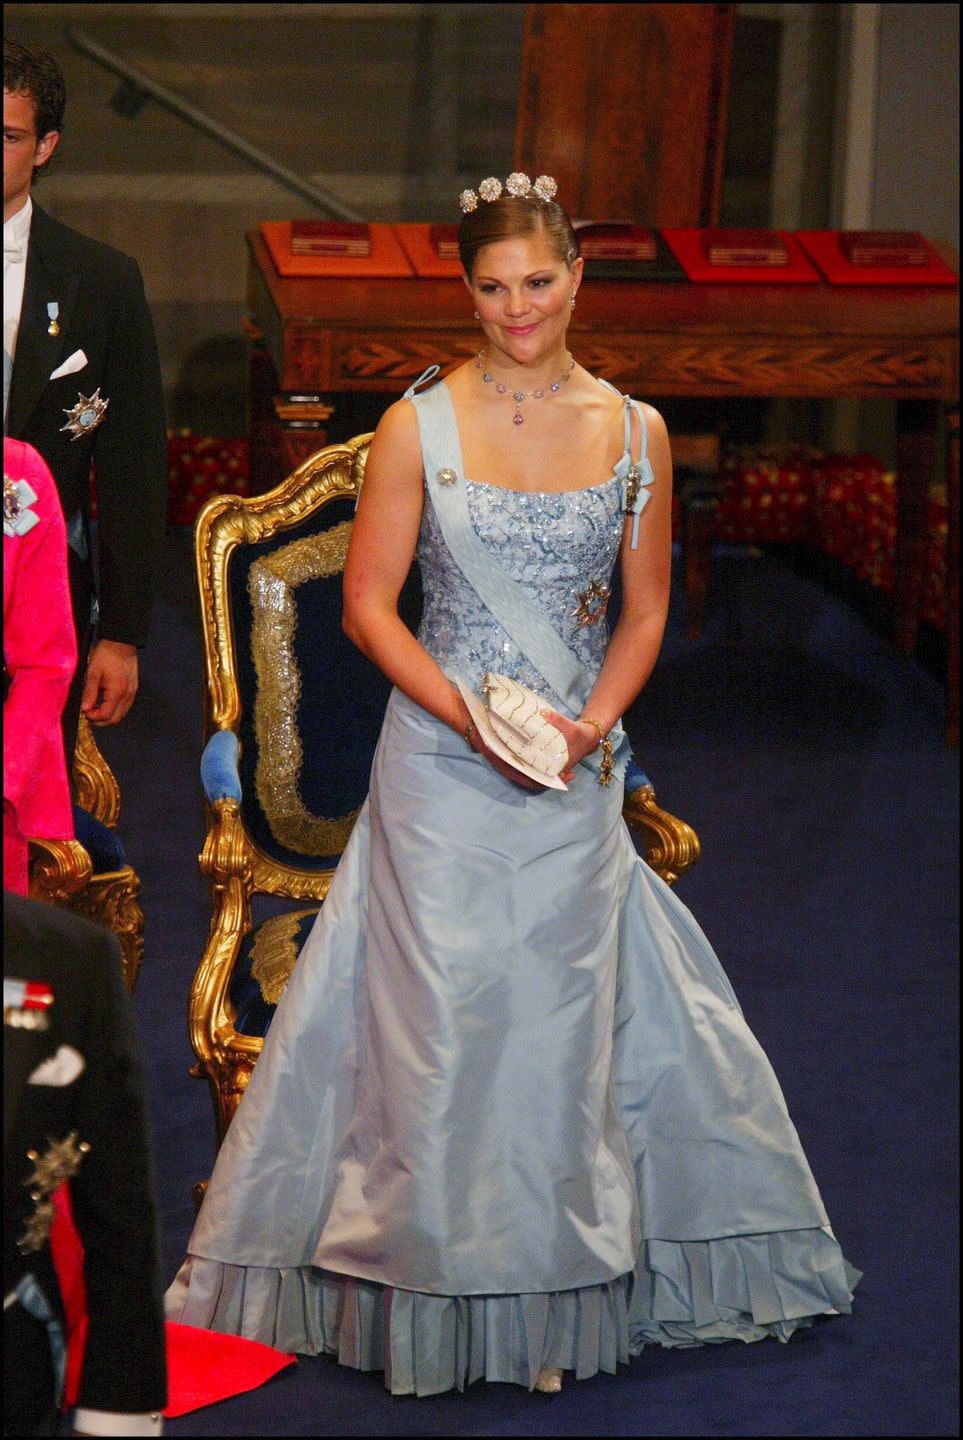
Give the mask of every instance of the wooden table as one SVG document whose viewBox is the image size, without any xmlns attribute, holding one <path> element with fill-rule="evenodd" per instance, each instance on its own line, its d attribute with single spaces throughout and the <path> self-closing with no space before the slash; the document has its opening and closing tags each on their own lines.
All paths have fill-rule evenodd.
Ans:
<svg viewBox="0 0 963 1440">
<path fill-rule="evenodd" d="M 926 561 L 926 502 L 929 483 L 938 472 L 946 475 L 950 510 L 950 582 L 948 630 L 947 739 L 958 745 L 959 729 L 959 297 L 957 289 L 833 288 L 826 285 L 710 285 L 589 281 L 583 283 L 569 333 L 570 349 L 588 370 L 636 396 L 864 398 L 885 397 L 897 403 L 898 526 L 893 643 L 906 654 L 916 646 Z M 267 488 L 327 439 L 325 415 L 333 415 L 340 394 L 370 392 L 399 394 L 428 366 L 437 362 L 444 371 L 478 352 L 478 332 L 468 295 L 460 279 L 281 279 L 258 232 L 250 232 L 249 304 L 253 346 L 250 407 L 253 487 Z M 316 399 L 281 401 L 298 393 Z"/>
</svg>

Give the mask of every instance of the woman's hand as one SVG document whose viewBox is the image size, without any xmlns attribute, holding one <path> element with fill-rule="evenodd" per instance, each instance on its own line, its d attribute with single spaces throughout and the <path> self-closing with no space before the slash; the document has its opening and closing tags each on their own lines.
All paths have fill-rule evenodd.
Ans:
<svg viewBox="0 0 963 1440">
<path fill-rule="evenodd" d="M 547 787 L 529 778 L 493 752 L 487 745 L 473 724 L 468 742 L 473 750 L 484 757 L 493 768 L 506 779 L 520 788 L 537 793 L 543 792 Z"/>
<path fill-rule="evenodd" d="M 574 778 L 576 765 L 599 746 L 598 730 L 591 724 L 584 721 L 573 721 L 551 710 L 542 710 L 542 715 L 564 735 L 568 749 L 568 763 L 559 778 L 567 784 Z"/>
<path fill-rule="evenodd" d="M 574 777 L 577 764 L 600 745 L 596 727 L 584 721 L 573 721 L 551 710 L 543 710 L 541 714 L 563 734 L 568 748 L 568 761 L 559 778 L 568 785 Z M 527 777 L 497 755 L 487 746 L 476 727 L 472 726 L 470 737 L 471 748 L 483 756 L 497 772 L 520 788 L 541 794 L 547 787 Z"/>
</svg>

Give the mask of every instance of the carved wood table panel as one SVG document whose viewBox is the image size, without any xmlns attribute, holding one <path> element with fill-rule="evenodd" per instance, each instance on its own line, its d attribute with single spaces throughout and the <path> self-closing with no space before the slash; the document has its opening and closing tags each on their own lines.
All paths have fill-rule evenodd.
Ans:
<svg viewBox="0 0 963 1440">
<path fill-rule="evenodd" d="M 583 283 L 569 334 L 570 349 L 588 370 L 636 396 L 865 398 L 884 397 L 897 403 L 899 520 L 893 638 L 900 651 L 911 653 L 916 643 L 924 580 L 926 494 L 937 463 L 946 470 L 952 535 L 959 513 L 958 443 L 936 461 L 944 413 L 959 413 L 959 291 L 948 289 L 757 285 L 736 286 L 590 280 Z M 253 484 L 266 489 L 328 437 L 318 416 L 348 393 L 400 394 L 428 365 L 439 363 L 443 372 L 478 352 L 478 332 L 467 292 L 459 279 L 281 279 L 258 232 L 251 232 L 248 305 L 254 335 L 250 405 Z M 958 744 L 958 621 L 950 615 L 946 738 Z M 299 426 L 291 396 L 304 396 L 306 420 Z M 949 587 L 958 595 L 958 570 Z M 281 422 L 279 395 L 287 400 Z"/>
</svg>

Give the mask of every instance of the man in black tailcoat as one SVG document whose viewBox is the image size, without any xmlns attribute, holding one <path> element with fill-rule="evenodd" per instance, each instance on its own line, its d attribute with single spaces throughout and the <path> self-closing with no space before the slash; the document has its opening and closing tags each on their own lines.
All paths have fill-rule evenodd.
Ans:
<svg viewBox="0 0 963 1440">
<path fill-rule="evenodd" d="M 49 1197 L 62 1177 L 69 1176 L 74 1218 L 85 1252 L 88 1330 L 75 1423 L 77 1434 L 159 1435 L 166 1396 L 165 1342 L 147 1118 L 142 1073 L 130 1004 L 123 987 L 119 948 L 112 934 L 68 912 L 4 892 L 4 1435 L 56 1434 L 58 1329 L 62 1338 L 62 1303 L 48 1243 L 51 1212 Z"/>
<path fill-rule="evenodd" d="M 156 342 L 139 269 L 134 260 L 55 221 L 32 201 L 31 185 L 55 151 L 63 121 L 66 95 L 60 70 L 49 53 L 4 41 L 4 433 L 33 445 L 45 459 L 56 481 L 68 529 L 71 589 L 81 659 L 63 717 L 69 767 L 80 710 L 95 724 L 116 724 L 131 707 L 138 684 L 138 648 L 145 643 L 163 529 L 166 482 L 166 418 Z M 92 553 L 89 529 L 89 476 L 93 461 L 98 511 L 96 558 Z M 92 629 L 92 602 L 96 596 L 96 626 Z"/>
</svg>

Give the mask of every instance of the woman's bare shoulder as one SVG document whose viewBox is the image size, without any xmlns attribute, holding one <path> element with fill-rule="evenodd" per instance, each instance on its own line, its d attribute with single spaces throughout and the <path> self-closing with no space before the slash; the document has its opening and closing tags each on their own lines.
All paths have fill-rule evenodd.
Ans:
<svg viewBox="0 0 963 1440">
<path fill-rule="evenodd" d="M 646 434 L 646 453 L 653 461 L 659 458 L 669 458 L 669 436 L 664 418 L 656 408 L 647 402 L 639 401 L 639 410 L 644 421 Z M 639 424 L 637 415 L 633 415 L 633 436 L 637 437 Z"/>
<path fill-rule="evenodd" d="M 423 465 L 418 422 L 414 406 L 405 398 L 393 403 L 383 414 L 374 433 L 365 470 L 388 471 L 395 477 L 416 479 L 420 483 Z"/>
</svg>

